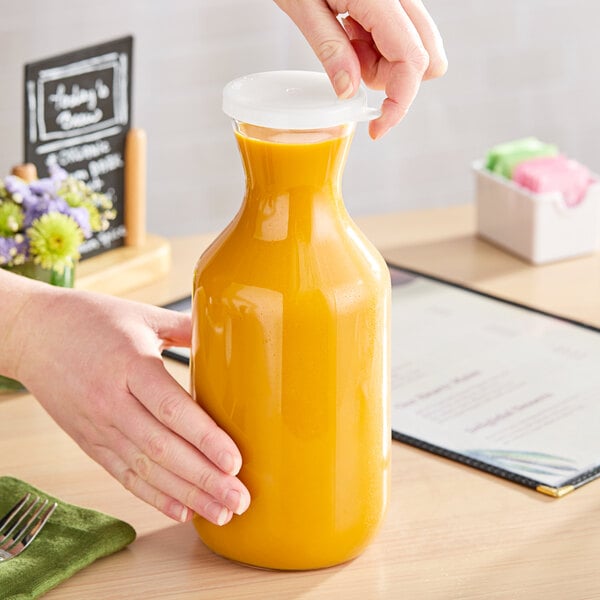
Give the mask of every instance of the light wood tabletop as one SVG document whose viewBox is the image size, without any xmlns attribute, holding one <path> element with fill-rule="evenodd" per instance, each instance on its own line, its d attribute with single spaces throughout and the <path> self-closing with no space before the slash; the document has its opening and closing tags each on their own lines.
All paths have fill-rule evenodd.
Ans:
<svg viewBox="0 0 600 600">
<path fill-rule="evenodd" d="M 131 495 L 77 447 L 27 393 L 0 395 L 0 473 L 16 476 L 66 501 L 109 513 L 134 525 L 139 537 L 129 548 L 94 563 L 46 595 L 48 599 L 72 600 L 141 599 L 285 599 L 289 598 L 400 599 L 600 599 L 600 481 L 593 482 L 558 500 L 495 477 L 394 441 L 393 450 L 392 500 L 383 528 L 365 553 L 348 564 L 315 572 L 271 572 L 244 567 L 215 556 L 203 546 L 191 524 L 176 524 Z M 358 219 L 359 225 L 391 261 L 600 327 L 600 254 L 534 268 L 478 239 L 474 233 L 474 210 L 470 205 Z M 194 262 L 212 238 L 206 235 L 172 240 L 173 267 L 165 279 L 127 294 L 128 298 L 162 304 L 188 294 Z M 172 374 L 187 387 L 187 367 L 167 360 Z"/>
</svg>

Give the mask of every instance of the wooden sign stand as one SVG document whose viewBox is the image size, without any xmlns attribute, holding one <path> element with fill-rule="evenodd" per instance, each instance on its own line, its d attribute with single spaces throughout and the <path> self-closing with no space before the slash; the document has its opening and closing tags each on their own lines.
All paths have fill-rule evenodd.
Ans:
<svg viewBox="0 0 600 600">
<path fill-rule="evenodd" d="M 144 243 L 138 246 L 125 246 L 110 250 L 81 262 L 77 268 L 75 280 L 75 288 L 84 290 L 95 291 L 118 295 L 133 289 L 147 285 L 167 275 L 170 269 L 171 261 L 171 248 L 167 239 L 154 235 L 146 235 Z"/>
<path fill-rule="evenodd" d="M 165 276 L 169 271 L 171 263 L 171 251 L 169 242 L 163 237 L 146 234 L 146 133 L 141 129 L 130 129 L 126 137 L 124 157 L 124 218 L 126 230 L 125 245 L 102 253 L 80 262 L 77 267 L 75 281 L 75 288 L 91 291 L 96 291 L 116 295 L 151 283 Z M 27 181 L 31 181 L 37 178 L 36 167 L 30 163 L 13 167 L 12 173 Z"/>
</svg>

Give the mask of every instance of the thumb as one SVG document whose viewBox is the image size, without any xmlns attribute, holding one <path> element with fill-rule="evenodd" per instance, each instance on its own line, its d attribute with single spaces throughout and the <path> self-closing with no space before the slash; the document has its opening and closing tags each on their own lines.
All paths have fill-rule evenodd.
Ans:
<svg viewBox="0 0 600 600">
<path fill-rule="evenodd" d="M 301 2 L 294 0 L 276 0 L 277 4 L 283 9 L 299 28 L 322 64 L 339 98 L 348 98 L 354 95 L 359 86 L 360 78 L 360 65 L 355 51 L 344 29 L 327 4 L 322 0 L 305 0 Z"/>
</svg>

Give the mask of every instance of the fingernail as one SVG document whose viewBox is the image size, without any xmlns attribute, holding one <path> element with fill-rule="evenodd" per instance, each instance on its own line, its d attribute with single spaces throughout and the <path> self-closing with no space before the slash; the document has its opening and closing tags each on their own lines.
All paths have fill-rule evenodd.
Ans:
<svg viewBox="0 0 600 600">
<path fill-rule="evenodd" d="M 184 506 L 181 511 L 179 519 L 182 523 L 187 521 L 189 513 L 189 509 L 188 508 Z"/>
<path fill-rule="evenodd" d="M 237 457 L 226 451 L 222 451 L 219 455 L 217 459 L 217 464 L 221 470 L 228 474 L 233 475 L 237 475 L 241 468 L 241 459 Z"/>
<path fill-rule="evenodd" d="M 205 508 L 207 516 L 212 522 L 220 526 L 224 525 L 226 523 L 230 520 L 231 516 L 231 511 L 227 508 L 216 502 L 211 502 Z"/>
<path fill-rule="evenodd" d="M 227 494 L 225 498 L 225 503 L 235 514 L 240 515 L 247 510 L 250 503 L 249 495 L 245 493 L 243 494 L 236 490 L 230 490 Z"/>
<path fill-rule="evenodd" d="M 352 96 L 354 90 L 350 76 L 348 72 L 343 70 L 337 72 L 333 79 L 333 84 L 338 98 L 342 99 L 346 99 Z"/>
<path fill-rule="evenodd" d="M 369 133 L 372 140 L 377 141 L 387 133 L 388 129 L 384 129 L 377 127 L 373 126 L 373 121 L 369 129 Z"/>
</svg>

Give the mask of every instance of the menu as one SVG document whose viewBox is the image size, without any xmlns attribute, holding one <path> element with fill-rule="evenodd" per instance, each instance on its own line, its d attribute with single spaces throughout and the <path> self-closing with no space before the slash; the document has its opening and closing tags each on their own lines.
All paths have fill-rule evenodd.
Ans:
<svg viewBox="0 0 600 600">
<path fill-rule="evenodd" d="M 554 497 L 560 497 L 600 475 L 600 331 L 432 278 L 390 266 L 392 281 L 392 436 L 398 440 L 510 480 Z M 190 350 L 174 348 L 164 352 L 169 356 L 188 362 Z M 178 310 L 189 310 L 191 301 L 187 298 L 169 306 Z"/>
<path fill-rule="evenodd" d="M 392 268 L 393 289 L 392 312 L 392 435 L 397 439 L 509 479 L 553 496 L 561 496 L 600 475 L 600 331 L 413 273 Z"/>
</svg>

